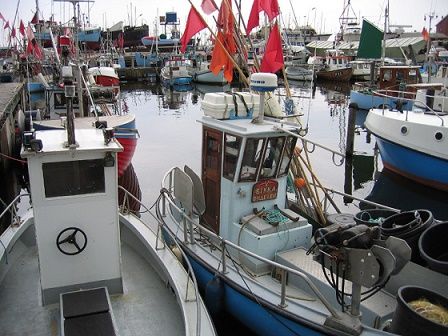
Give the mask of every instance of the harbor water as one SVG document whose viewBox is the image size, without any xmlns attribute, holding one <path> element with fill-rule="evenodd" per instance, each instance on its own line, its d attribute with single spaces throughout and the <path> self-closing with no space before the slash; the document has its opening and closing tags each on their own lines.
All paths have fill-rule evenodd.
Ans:
<svg viewBox="0 0 448 336">
<path fill-rule="evenodd" d="M 353 152 L 352 159 L 341 161 L 341 156 L 324 149 L 309 144 L 303 148 L 309 155 L 313 170 L 322 184 L 326 187 L 402 210 L 423 209 L 430 209 L 436 218 L 442 220 L 448 219 L 448 210 L 444 205 L 448 193 L 423 186 L 383 169 L 380 156 L 375 146 L 375 138 L 366 131 L 363 124 L 368 112 L 363 110 L 350 110 L 349 105 L 350 84 L 326 83 L 318 83 L 313 89 L 307 82 L 291 82 L 291 91 L 297 113 L 304 114 L 301 118 L 303 126 L 309 130 L 305 138 L 319 143 L 338 153 L 345 154 L 353 140 Z M 147 205 L 158 196 L 162 174 L 172 167 L 187 165 L 199 173 L 201 161 L 201 125 L 198 121 L 202 115 L 200 103 L 204 93 L 224 90 L 219 86 L 196 85 L 185 91 L 178 91 L 155 84 L 123 85 L 122 90 L 124 108 L 135 114 L 140 137 L 133 162 L 142 190 L 143 200 Z M 342 212 L 354 213 L 358 211 L 357 204 L 334 197 Z M 282 105 L 284 99 L 285 90 L 280 88 L 276 93 Z M 354 129 L 348 130 L 350 113 L 354 119 Z"/>
</svg>

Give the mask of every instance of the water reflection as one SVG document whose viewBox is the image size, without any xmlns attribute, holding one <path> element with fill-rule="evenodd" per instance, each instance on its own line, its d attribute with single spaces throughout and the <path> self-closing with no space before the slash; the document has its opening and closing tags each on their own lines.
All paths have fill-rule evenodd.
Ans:
<svg viewBox="0 0 448 336">
<path fill-rule="evenodd" d="M 435 218 L 441 220 L 448 220 L 448 207 L 446 207 L 446 200 L 448 197 L 448 192 L 443 191 L 424 186 L 392 172 L 384 168 L 383 171 L 376 174 L 374 186 L 366 199 L 379 203 L 386 204 L 392 207 L 404 210 L 425 209 L 432 211 Z"/>
<path fill-rule="evenodd" d="M 161 86 L 162 89 L 160 94 L 158 95 L 159 99 L 159 108 L 171 110 L 179 110 L 185 103 L 186 105 L 187 100 L 190 95 L 189 90 L 190 92 L 193 86 L 185 85 L 180 87 L 171 87 Z M 197 104 L 197 99 L 196 98 L 196 102 L 192 101 Z"/>
</svg>

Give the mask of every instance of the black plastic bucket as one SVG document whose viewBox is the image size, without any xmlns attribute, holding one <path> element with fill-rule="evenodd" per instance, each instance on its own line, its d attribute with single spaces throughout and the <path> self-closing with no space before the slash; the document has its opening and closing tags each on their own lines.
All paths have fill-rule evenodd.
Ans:
<svg viewBox="0 0 448 336">
<path fill-rule="evenodd" d="M 444 274 L 448 274 L 448 246 L 447 242 L 448 232 L 448 222 L 441 222 L 430 227 L 425 230 L 420 237 L 418 245 L 421 257 L 426 261 L 429 268 L 433 270 Z"/>
<path fill-rule="evenodd" d="M 370 226 L 374 226 L 379 225 L 390 216 L 397 214 L 397 212 L 392 210 L 384 209 L 366 209 L 355 214 L 355 220 L 358 224 L 362 224 Z"/>
<path fill-rule="evenodd" d="M 425 299 L 432 303 L 448 308 L 448 299 L 437 293 L 421 287 L 411 286 L 405 286 L 398 289 L 397 302 L 397 306 L 393 316 L 390 331 L 397 334 L 405 336 L 435 336 L 448 335 L 448 327 L 430 320 L 416 312 L 408 303 L 416 300 Z"/>
<path fill-rule="evenodd" d="M 382 237 L 385 238 L 392 236 L 405 240 L 412 249 L 412 254 L 411 259 L 412 261 L 421 265 L 426 265 L 420 255 L 418 245 L 419 238 L 423 231 L 433 224 L 433 218 L 432 211 L 420 209 L 418 210 L 404 212 L 393 215 L 387 218 L 384 222 L 380 224 Z"/>
</svg>

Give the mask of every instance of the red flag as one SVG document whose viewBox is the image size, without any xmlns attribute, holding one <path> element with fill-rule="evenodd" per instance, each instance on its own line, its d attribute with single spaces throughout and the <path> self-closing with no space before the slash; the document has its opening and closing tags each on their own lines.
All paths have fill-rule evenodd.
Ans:
<svg viewBox="0 0 448 336">
<path fill-rule="evenodd" d="M 222 30 L 224 34 L 230 34 L 233 36 L 234 19 L 232 11 L 232 4 L 230 0 L 228 1 L 222 1 L 218 16 L 217 23 L 218 28 Z"/>
<path fill-rule="evenodd" d="M 28 45 L 26 50 L 26 54 L 28 55 L 32 53 L 35 57 L 39 59 L 43 59 L 43 56 L 42 51 L 39 46 L 36 40 L 33 32 L 30 25 L 28 25 L 27 32 Z"/>
<path fill-rule="evenodd" d="M 121 49 L 123 49 L 124 45 L 124 34 L 125 33 L 121 32 L 120 33 L 118 36 L 118 47 Z"/>
<path fill-rule="evenodd" d="M 185 52 L 188 43 L 193 36 L 200 31 L 207 27 L 207 25 L 201 16 L 193 6 L 192 6 L 189 13 L 186 25 L 185 31 L 180 40 L 181 44 L 181 48 L 180 50 L 182 53 Z"/>
<path fill-rule="evenodd" d="M 275 73 L 282 68 L 283 64 L 283 54 L 281 42 L 280 34 L 277 23 L 275 23 L 270 33 L 266 46 L 265 52 L 262 60 L 261 65 L 260 72 L 268 72 Z"/>
<path fill-rule="evenodd" d="M 427 41 L 431 38 L 430 37 L 429 33 L 426 29 L 425 26 L 422 31 L 422 35 L 424 40 Z"/>
<path fill-rule="evenodd" d="M 0 18 L 2 21 L 6 21 L 3 15 L 0 13 Z"/>
<path fill-rule="evenodd" d="M 279 15 L 279 8 L 278 1 L 276 0 L 259 0 L 259 5 L 262 10 L 264 10 L 270 21 L 274 19 L 275 17 Z"/>
<path fill-rule="evenodd" d="M 40 21 L 39 20 L 38 12 L 36 12 L 33 17 L 31 21 L 31 24 L 36 24 Z"/>
<path fill-rule="evenodd" d="M 16 36 L 16 29 L 13 27 L 11 31 L 11 37 L 15 38 Z"/>
<path fill-rule="evenodd" d="M 218 8 L 214 0 L 202 0 L 201 7 L 204 13 L 208 15 L 212 14 L 212 13 L 218 9 Z"/>
<path fill-rule="evenodd" d="M 261 9 L 259 5 L 259 0 L 254 0 L 249 17 L 246 29 L 246 34 L 249 35 L 252 29 L 259 25 L 259 14 L 261 10 Z"/>
<path fill-rule="evenodd" d="M 10 28 L 9 23 L 9 21 L 6 21 L 6 24 L 4 25 L 4 29 Z"/>
<path fill-rule="evenodd" d="M 24 24 L 22 20 L 20 20 L 19 31 L 22 36 L 25 36 L 25 28 Z"/>
<path fill-rule="evenodd" d="M 254 0 L 247 24 L 246 34 L 250 34 L 250 31 L 257 26 L 259 26 L 259 13 L 263 10 L 268 17 L 271 22 L 275 17 L 279 15 L 279 9 L 278 0 Z"/>
</svg>

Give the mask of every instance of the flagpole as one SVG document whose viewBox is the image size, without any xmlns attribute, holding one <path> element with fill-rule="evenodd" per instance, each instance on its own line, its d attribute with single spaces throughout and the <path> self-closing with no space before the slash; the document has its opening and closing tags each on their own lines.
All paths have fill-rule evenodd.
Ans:
<svg viewBox="0 0 448 336">
<path fill-rule="evenodd" d="M 289 98 L 291 98 L 291 92 L 288 79 L 287 78 L 285 70 L 284 62 L 283 60 L 282 73 L 284 82 L 287 96 Z M 280 30 L 281 28 L 280 24 L 280 20 L 277 20 L 277 24 L 279 28 L 279 29 L 280 41 L 281 39 L 281 35 Z"/>
<path fill-rule="evenodd" d="M 239 66 L 233 58 L 228 52 L 224 45 L 222 43 L 217 37 L 208 24 L 204 19 L 197 9 L 190 0 L 187 0 L 196 11 L 199 15 L 206 25 L 206 26 L 212 35 L 215 40 L 222 48 L 226 55 L 231 61 L 234 66 L 238 71 L 240 75 L 240 77 L 246 85 L 249 85 L 249 82 L 247 78 Z"/>
<path fill-rule="evenodd" d="M 254 60 L 255 66 L 258 72 L 260 69 L 260 64 L 259 64 L 257 55 L 256 55 L 254 51 Z M 242 8 L 238 5 L 237 0 L 234 0 L 240 16 L 242 16 L 241 9 Z M 250 34 L 247 35 L 248 39 L 251 49 L 254 50 L 253 44 L 251 39 Z M 247 27 L 243 19 L 242 22 L 244 30 L 247 30 Z M 241 31 L 239 28 L 240 33 L 241 35 Z M 224 0 L 226 1 L 228 0 Z"/>
</svg>

